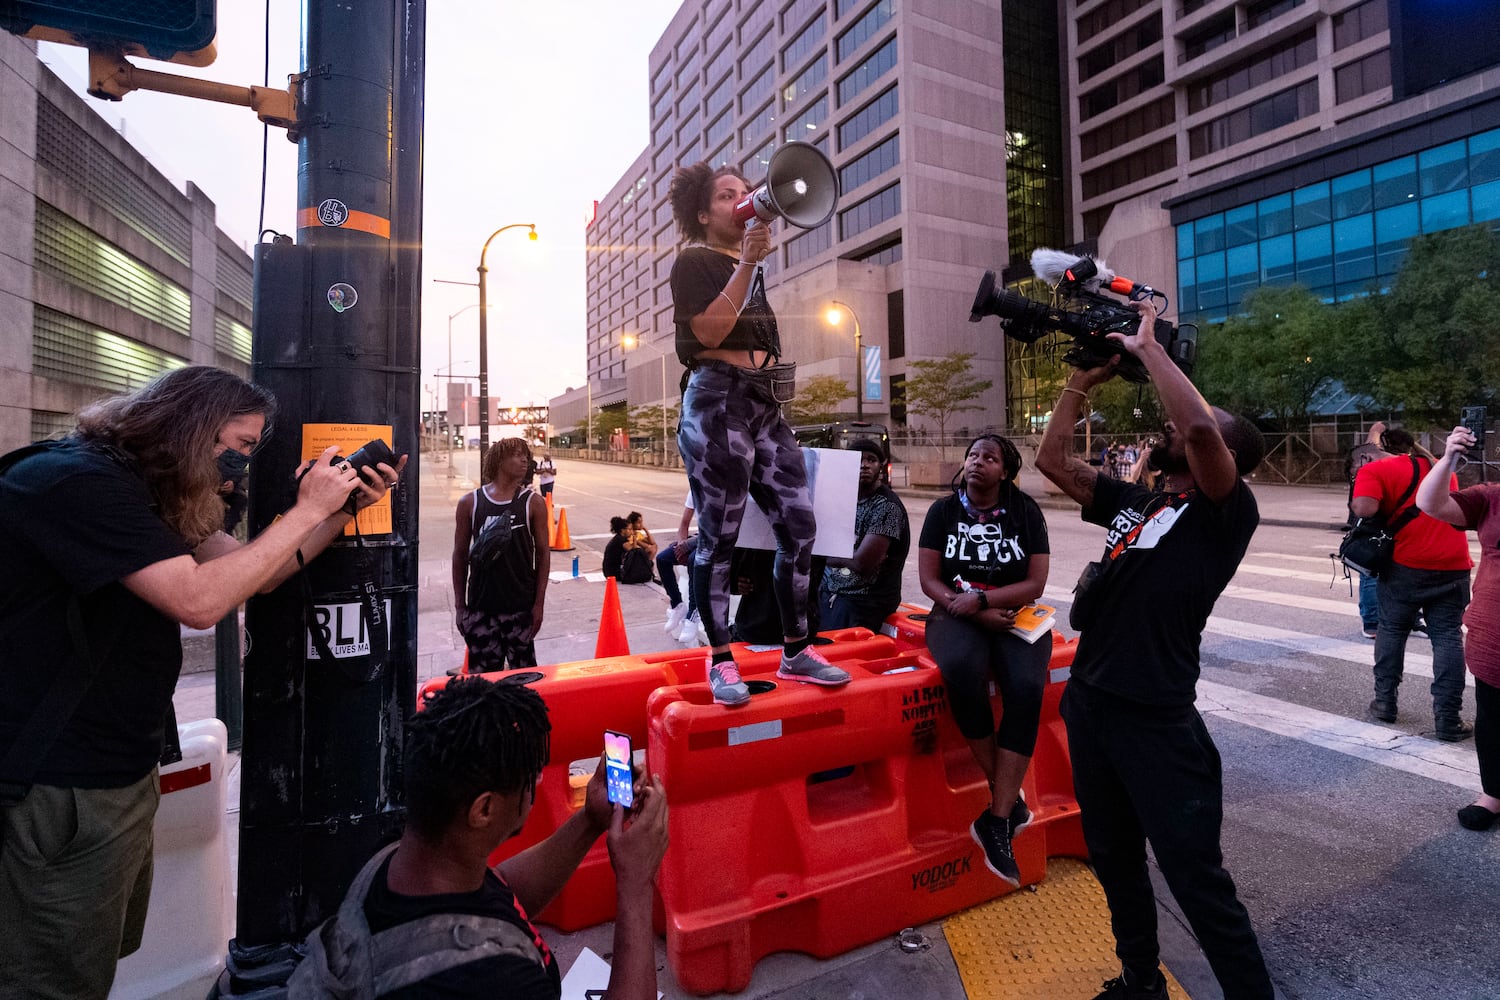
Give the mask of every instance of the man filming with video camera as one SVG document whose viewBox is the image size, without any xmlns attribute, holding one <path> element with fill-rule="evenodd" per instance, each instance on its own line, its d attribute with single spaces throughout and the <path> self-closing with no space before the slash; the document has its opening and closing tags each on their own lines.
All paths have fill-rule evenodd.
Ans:
<svg viewBox="0 0 1500 1000">
<path fill-rule="evenodd" d="M 1149 840 L 1163 876 L 1197 937 L 1227 999 L 1273 997 L 1274 990 L 1248 916 L 1221 861 L 1222 777 L 1218 752 L 1195 706 L 1200 638 L 1214 603 L 1234 574 L 1260 519 L 1255 499 L 1241 478 L 1260 464 L 1264 440 L 1250 422 L 1208 405 L 1156 336 L 1157 305 L 1148 297 L 1132 306 L 1141 316 L 1135 332 L 1107 334 L 1107 343 L 1089 344 L 1097 358 L 1118 351 L 1106 365 L 1073 371 L 1051 415 L 1035 462 L 1039 470 L 1082 506 L 1082 519 L 1106 528 L 1106 550 L 1077 590 L 1070 623 L 1082 633 L 1061 709 L 1067 728 L 1076 792 L 1089 856 L 1109 904 L 1121 971 L 1096 998 L 1167 998 L 1165 979 L 1158 965 L 1157 915 L 1144 846 Z M 1155 490 L 1111 478 L 1073 453 L 1073 431 L 1089 393 L 1127 363 L 1140 363 L 1156 388 L 1166 417 L 1160 443 L 1151 449 L 1147 464 L 1161 474 Z"/>
</svg>

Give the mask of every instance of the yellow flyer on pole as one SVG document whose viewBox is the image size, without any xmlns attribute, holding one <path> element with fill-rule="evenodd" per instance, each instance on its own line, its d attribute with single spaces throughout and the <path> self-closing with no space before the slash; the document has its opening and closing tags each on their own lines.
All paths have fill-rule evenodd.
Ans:
<svg viewBox="0 0 1500 1000">
<path fill-rule="evenodd" d="M 302 430 L 301 459 L 305 461 L 316 458 L 328 447 L 337 446 L 339 455 L 347 457 L 367 442 L 378 439 L 392 448 L 393 437 L 391 425 L 356 424 L 304 424 Z M 377 503 L 360 511 L 356 519 L 360 533 L 364 535 L 389 534 L 393 529 L 391 496 L 388 491 Z M 344 530 L 344 535 L 354 535 L 356 522 L 352 521 Z"/>
</svg>

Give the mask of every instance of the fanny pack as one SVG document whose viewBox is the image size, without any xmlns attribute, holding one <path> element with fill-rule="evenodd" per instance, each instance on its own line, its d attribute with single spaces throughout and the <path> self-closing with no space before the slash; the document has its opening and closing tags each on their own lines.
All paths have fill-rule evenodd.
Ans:
<svg viewBox="0 0 1500 1000">
<path fill-rule="evenodd" d="M 744 376 L 754 390 L 769 401 L 778 405 L 784 405 L 793 401 L 795 397 L 796 377 L 796 362 L 783 362 L 756 369 L 740 369 Z"/>
</svg>

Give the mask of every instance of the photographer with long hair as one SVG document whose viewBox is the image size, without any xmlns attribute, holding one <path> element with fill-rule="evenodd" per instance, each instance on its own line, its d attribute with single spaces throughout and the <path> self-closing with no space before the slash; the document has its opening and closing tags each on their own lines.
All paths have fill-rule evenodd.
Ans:
<svg viewBox="0 0 1500 1000">
<path fill-rule="evenodd" d="M 731 559 L 748 499 L 764 509 L 778 542 L 773 582 L 785 642 L 778 678 L 825 685 L 847 684 L 850 675 L 827 662 L 812 645 L 808 625 L 809 582 L 815 525 L 801 449 L 781 413 L 778 395 L 785 379 L 777 321 L 767 301 L 759 264 L 771 251 L 770 231 L 764 224 L 745 227 L 734 220 L 734 207 L 750 193 L 749 185 L 737 169 L 700 163 L 677 171 L 668 190 L 674 218 L 688 246 L 679 253 L 671 272 L 677 356 L 688 370 L 678 440 L 699 520 L 699 541 L 691 571 L 712 650 L 708 674 L 715 701 L 728 705 L 745 704 L 750 696 L 731 655 L 727 621 Z"/>
<path fill-rule="evenodd" d="M 0 963 L 9 996 L 105 998 L 113 981 L 117 958 L 139 949 L 152 880 L 152 825 L 159 797 L 157 766 L 182 657 L 180 625 L 208 629 L 256 592 L 271 590 L 297 570 L 297 554 L 310 559 L 344 531 L 351 492 L 357 508 L 373 503 L 398 481 L 406 459 L 361 473 L 346 462 L 330 465 L 335 447 L 305 465 L 293 507 L 244 546 L 223 533 L 225 507 L 219 487 L 240 472 L 267 432 L 276 407 L 268 392 L 218 368 L 192 366 L 169 372 L 130 394 L 100 401 L 81 412 L 73 435 L 8 455 L 0 482 L 0 642 L 7 651 L 0 669 L 0 837 Z"/>
<path fill-rule="evenodd" d="M 991 802 L 971 826 L 971 836 L 983 849 L 989 870 L 1015 887 L 1020 883 L 1011 841 L 1032 819 L 1020 792 L 1035 747 L 1051 649 L 1049 640 L 1030 643 L 1012 631 L 1017 610 L 1042 596 L 1051 560 L 1047 529 L 1039 506 L 1014 483 L 1022 462 L 1015 445 L 999 435 L 985 434 L 971 442 L 952 494 L 931 505 L 920 535 L 918 554 L 919 579 L 924 593 L 934 602 L 927 630 L 928 645 L 944 680 L 953 717 L 991 787 Z M 989 684 L 993 677 L 1000 692 L 1004 711 L 997 729 L 990 703 Z"/>
</svg>

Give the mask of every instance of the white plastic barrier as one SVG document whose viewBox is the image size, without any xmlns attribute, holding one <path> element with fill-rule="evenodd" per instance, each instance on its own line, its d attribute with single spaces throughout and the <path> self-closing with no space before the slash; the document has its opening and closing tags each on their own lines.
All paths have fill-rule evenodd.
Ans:
<svg viewBox="0 0 1500 1000">
<path fill-rule="evenodd" d="M 206 995 L 225 960 L 228 939 L 232 936 L 233 902 L 226 837 L 227 730 L 216 718 L 179 726 L 184 760 L 161 770 L 161 801 L 154 825 L 154 875 L 148 915 L 141 949 L 120 962 L 110 1000 L 145 1000 L 149 998 L 200 999 Z"/>
</svg>

